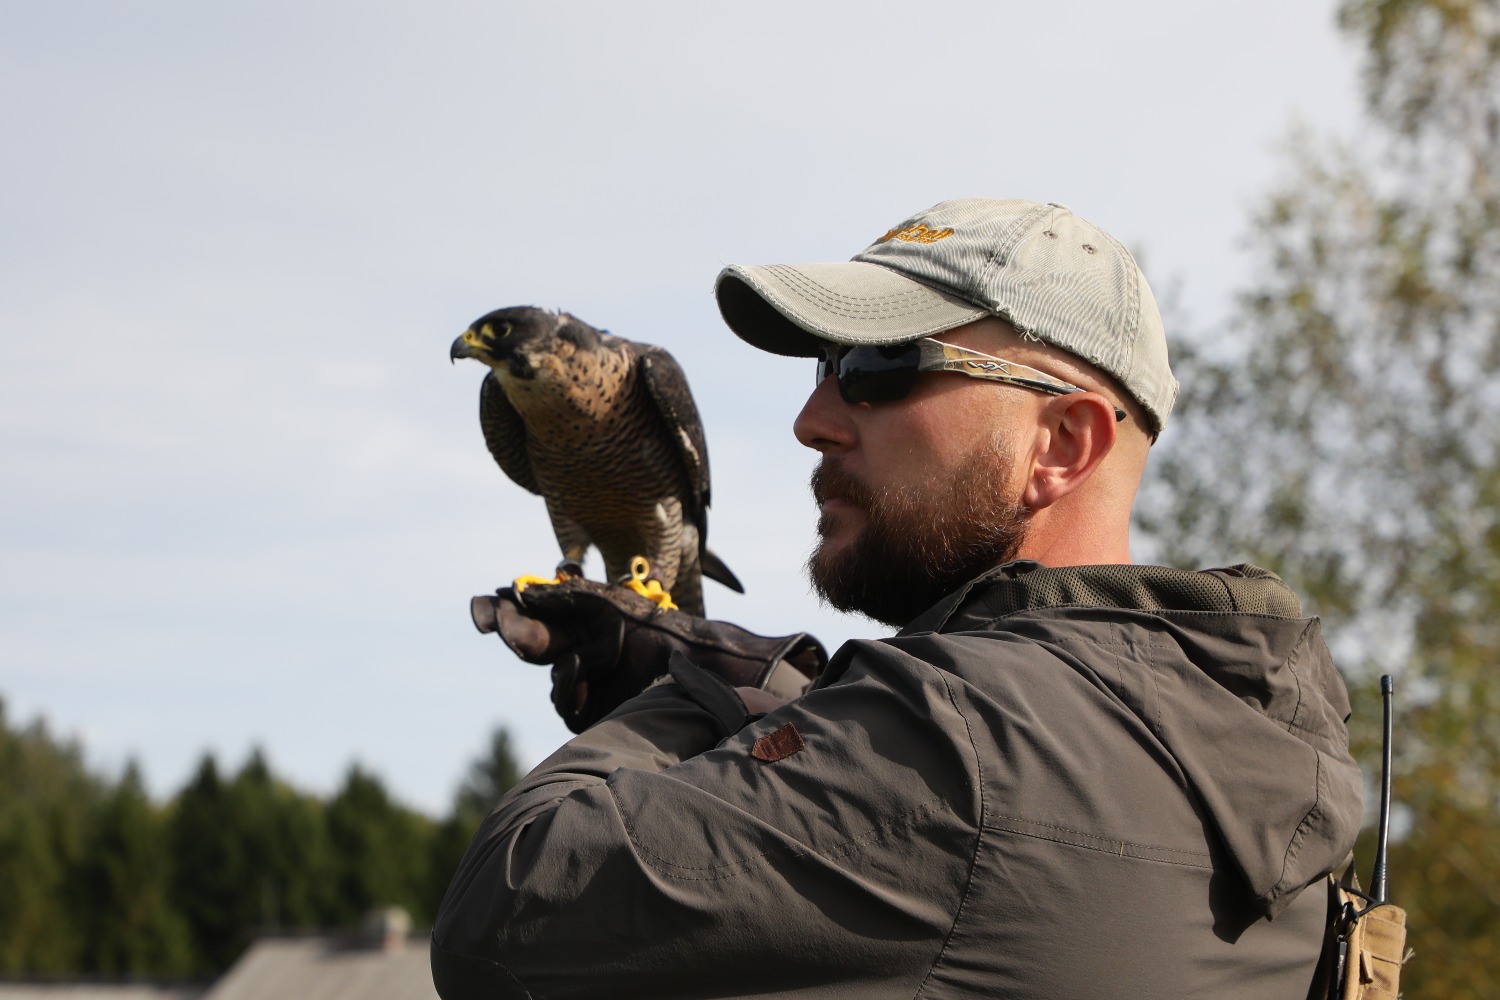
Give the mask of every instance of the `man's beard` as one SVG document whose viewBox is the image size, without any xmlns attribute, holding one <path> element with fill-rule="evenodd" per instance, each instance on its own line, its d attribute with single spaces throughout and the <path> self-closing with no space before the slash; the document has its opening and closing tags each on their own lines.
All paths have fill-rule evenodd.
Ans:
<svg viewBox="0 0 1500 1000">
<path fill-rule="evenodd" d="M 807 568 L 813 587 L 823 601 L 841 611 L 855 611 L 897 629 L 980 573 L 1015 558 L 1028 527 L 1031 512 L 1006 490 L 1011 457 L 999 446 L 977 455 L 947 481 L 909 484 L 872 491 L 825 456 L 810 480 L 814 497 L 820 504 L 828 497 L 843 497 L 859 507 L 865 518 L 855 537 L 834 552 L 823 542 L 808 559 Z M 821 538 L 832 529 L 831 516 L 823 515 L 817 527 Z"/>
</svg>

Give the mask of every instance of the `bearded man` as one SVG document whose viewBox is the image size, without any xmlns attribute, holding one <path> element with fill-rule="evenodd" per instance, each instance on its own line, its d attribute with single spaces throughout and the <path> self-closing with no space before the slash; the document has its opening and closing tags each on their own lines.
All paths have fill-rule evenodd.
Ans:
<svg viewBox="0 0 1500 1000">
<path fill-rule="evenodd" d="M 826 601 L 900 629 L 892 638 L 847 643 L 831 659 L 806 635 L 768 638 L 656 608 L 621 589 L 575 580 L 477 603 L 475 620 L 528 658 L 554 664 L 554 703 L 578 735 L 506 795 L 480 829 L 445 898 L 431 938 L 434 979 L 443 997 L 1306 997 L 1328 917 L 1322 878 L 1349 853 L 1361 819 L 1360 775 L 1347 750 L 1348 697 L 1317 630 L 1279 578 L 1251 566 L 1192 573 L 1129 563 L 1130 510 L 1145 462 L 1177 395 L 1160 318 L 1145 277 L 1120 243 L 1059 205 L 967 198 L 908 218 L 845 264 L 730 266 L 715 287 L 725 321 L 743 340 L 773 353 L 817 359 L 818 383 L 793 425 L 797 440 L 821 455 L 812 486 L 821 511 L 810 576 Z"/>
</svg>

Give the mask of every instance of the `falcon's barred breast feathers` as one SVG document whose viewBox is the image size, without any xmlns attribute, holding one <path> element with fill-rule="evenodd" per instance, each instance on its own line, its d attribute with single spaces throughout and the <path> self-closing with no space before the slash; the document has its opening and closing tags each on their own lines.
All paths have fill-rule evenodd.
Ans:
<svg viewBox="0 0 1500 1000">
<path fill-rule="evenodd" d="M 453 342 L 449 357 L 478 359 L 490 368 L 480 388 L 480 421 L 487 447 L 503 471 L 517 484 L 543 497 L 564 559 L 580 562 L 591 544 L 600 550 L 609 581 L 630 577 L 633 557 L 647 558 L 651 572 L 684 611 L 702 616 L 701 574 L 743 593 L 736 576 L 705 547 L 710 486 L 706 439 L 683 369 L 665 349 L 601 332 L 570 315 L 529 307 L 508 307 L 483 316 Z"/>
</svg>

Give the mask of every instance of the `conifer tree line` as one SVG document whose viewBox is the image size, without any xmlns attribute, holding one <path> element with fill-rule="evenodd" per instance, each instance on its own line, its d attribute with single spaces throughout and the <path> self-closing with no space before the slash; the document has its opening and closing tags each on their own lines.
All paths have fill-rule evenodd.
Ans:
<svg viewBox="0 0 1500 1000">
<path fill-rule="evenodd" d="M 231 774 L 206 754 L 188 783 L 164 804 L 152 801 L 133 762 L 116 781 L 90 772 L 76 743 L 54 737 L 41 719 L 21 727 L 11 722 L 0 699 L 0 978 L 211 979 L 229 967 L 258 934 L 355 927 L 376 906 L 405 907 L 417 927 L 427 927 L 478 822 L 521 773 L 504 728 L 494 732 L 488 752 L 473 763 L 448 816 L 438 820 L 407 808 L 393 799 L 377 777 L 353 765 L 336 793 L 325 799 L 299 791 L 274 775 L 258 750 Z"/>
</svg>

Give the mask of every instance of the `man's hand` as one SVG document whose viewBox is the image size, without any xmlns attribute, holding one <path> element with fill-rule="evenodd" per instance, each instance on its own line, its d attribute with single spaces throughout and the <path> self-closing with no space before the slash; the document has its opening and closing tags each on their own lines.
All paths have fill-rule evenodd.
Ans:
<svg viewBox="0 0 1500 1000">
<path fill-rule="evenodd" d="M 803 633 L 781 637 L 761 637 L 730 623 L 706 620 L 677 611 L 663 611 L 654 603 L 625 588 L 574 577 L 555 584 L 534 584 L 519 592 L 505 588 L 492 597 L 475 597 L 470 610 L 480 632 L 496 632 L 524 661 L 552 664 L 553 704 L 571 730 L 581 732 L 666 673 L 673 652 L 732 687 L 748 689 L 752 696 L 739 695 L 748 715 L 766 712 L 796 696 L 827 662 L 826 652 L 816 639 Z"/>
</svg>

